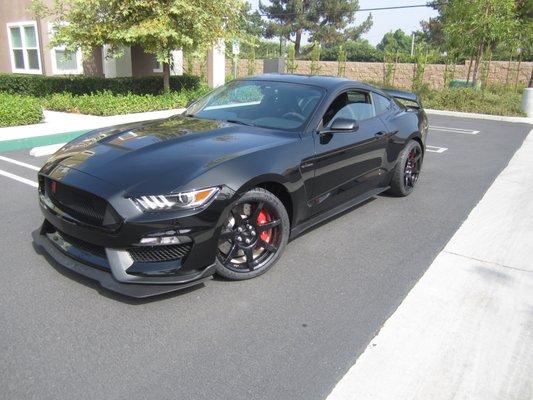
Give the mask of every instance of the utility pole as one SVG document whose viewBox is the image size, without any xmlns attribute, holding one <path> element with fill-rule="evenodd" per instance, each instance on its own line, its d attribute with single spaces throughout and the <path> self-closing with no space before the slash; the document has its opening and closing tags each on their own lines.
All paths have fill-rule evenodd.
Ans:
<svg viewBox="0 0 533 400">
<path fill-rule="evenodd" d="M 415 38 L 415 34 L 413 31 L 412 35 L 411 48 L 411 57 L 415 56 L 414 55 Z"/>
</svg>

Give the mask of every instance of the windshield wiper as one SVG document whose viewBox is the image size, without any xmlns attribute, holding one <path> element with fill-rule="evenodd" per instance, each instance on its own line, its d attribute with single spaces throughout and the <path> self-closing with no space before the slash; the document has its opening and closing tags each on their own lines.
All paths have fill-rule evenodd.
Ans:
<svg viewBox="0 0 533 400">
<path fill-rule="evenodd" d="M 226 122 L 238 124 L 248 126 L 255 126 L 255 124 L 246 122 L 239 120 L 227 119 Z"/>
</svg>

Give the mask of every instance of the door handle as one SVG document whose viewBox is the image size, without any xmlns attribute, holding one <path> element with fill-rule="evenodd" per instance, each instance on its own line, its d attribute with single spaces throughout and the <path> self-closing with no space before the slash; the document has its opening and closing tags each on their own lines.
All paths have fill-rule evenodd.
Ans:
<svg viewBox="0 0 533 400">
<path fill-rule="evenodd" d="M 376 137 L 380 137 L 386 135 L 387 133 L 383 131 L 382 131 L 375 133 L 375 135 Z"/>
</svg>

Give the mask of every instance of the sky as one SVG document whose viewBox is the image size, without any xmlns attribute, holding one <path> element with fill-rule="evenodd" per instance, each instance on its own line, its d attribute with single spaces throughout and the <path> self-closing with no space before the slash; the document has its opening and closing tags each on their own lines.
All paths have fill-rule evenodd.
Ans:
<svg viewBox="0 0 533 400">
<path fill-rule="evenodd" d="M 384 34 L 392 30 L 401 29 L 409 34 L 413 31 L 420 29 L 420 21 L 428 19 L 437 15 L 437 13 L 434 9 L 427 7 L 392 10 L 373 11 L 373 25 L 369 32 L 362 37 L 368 39 L 371 44 L 375 45 L 380 42 Z M 392 6 L 425 4 L 428 0 L 359 0 L 360 9 Z M 369 13 L 362 11 L 356 14 L 356 24 L 360 23 L 365 20 Z M 252 9 L 257 9 L 259 0 L 248 0 L 252 5 Z M 266 4 L 267 0 L 263 0 Z"/>
</svg>

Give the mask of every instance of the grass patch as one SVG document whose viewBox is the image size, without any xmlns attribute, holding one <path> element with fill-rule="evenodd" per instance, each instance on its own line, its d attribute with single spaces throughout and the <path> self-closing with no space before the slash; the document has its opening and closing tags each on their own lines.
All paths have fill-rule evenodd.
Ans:
<svg viewBox="0 0 533 400">
<path fill-rule="evenodd" d="M 42 108 L 39 100 L 33 97 L 9 94 L 0 92 L 0 127 L 5 127 L 38 123 L 42 120 L 43 116 Z"/>
<path fill-rule="evenodd" d="M 177 108 L 185 107 L 189 101 L 193 100 L 205 94 L 209 89 L 202 87 L 195 90 L 182 90 L 178 92 L 170 92 L 158 95 L 146 94 L 134 94 L 130 93 L 122 95 L 114 94 L 108 91 L 78 96 L 67 93 L 57 93 L 43 98 L 41 102 L 44 108 L 50 110 L 104 116 L 172 109 Z"/>
</svg>

